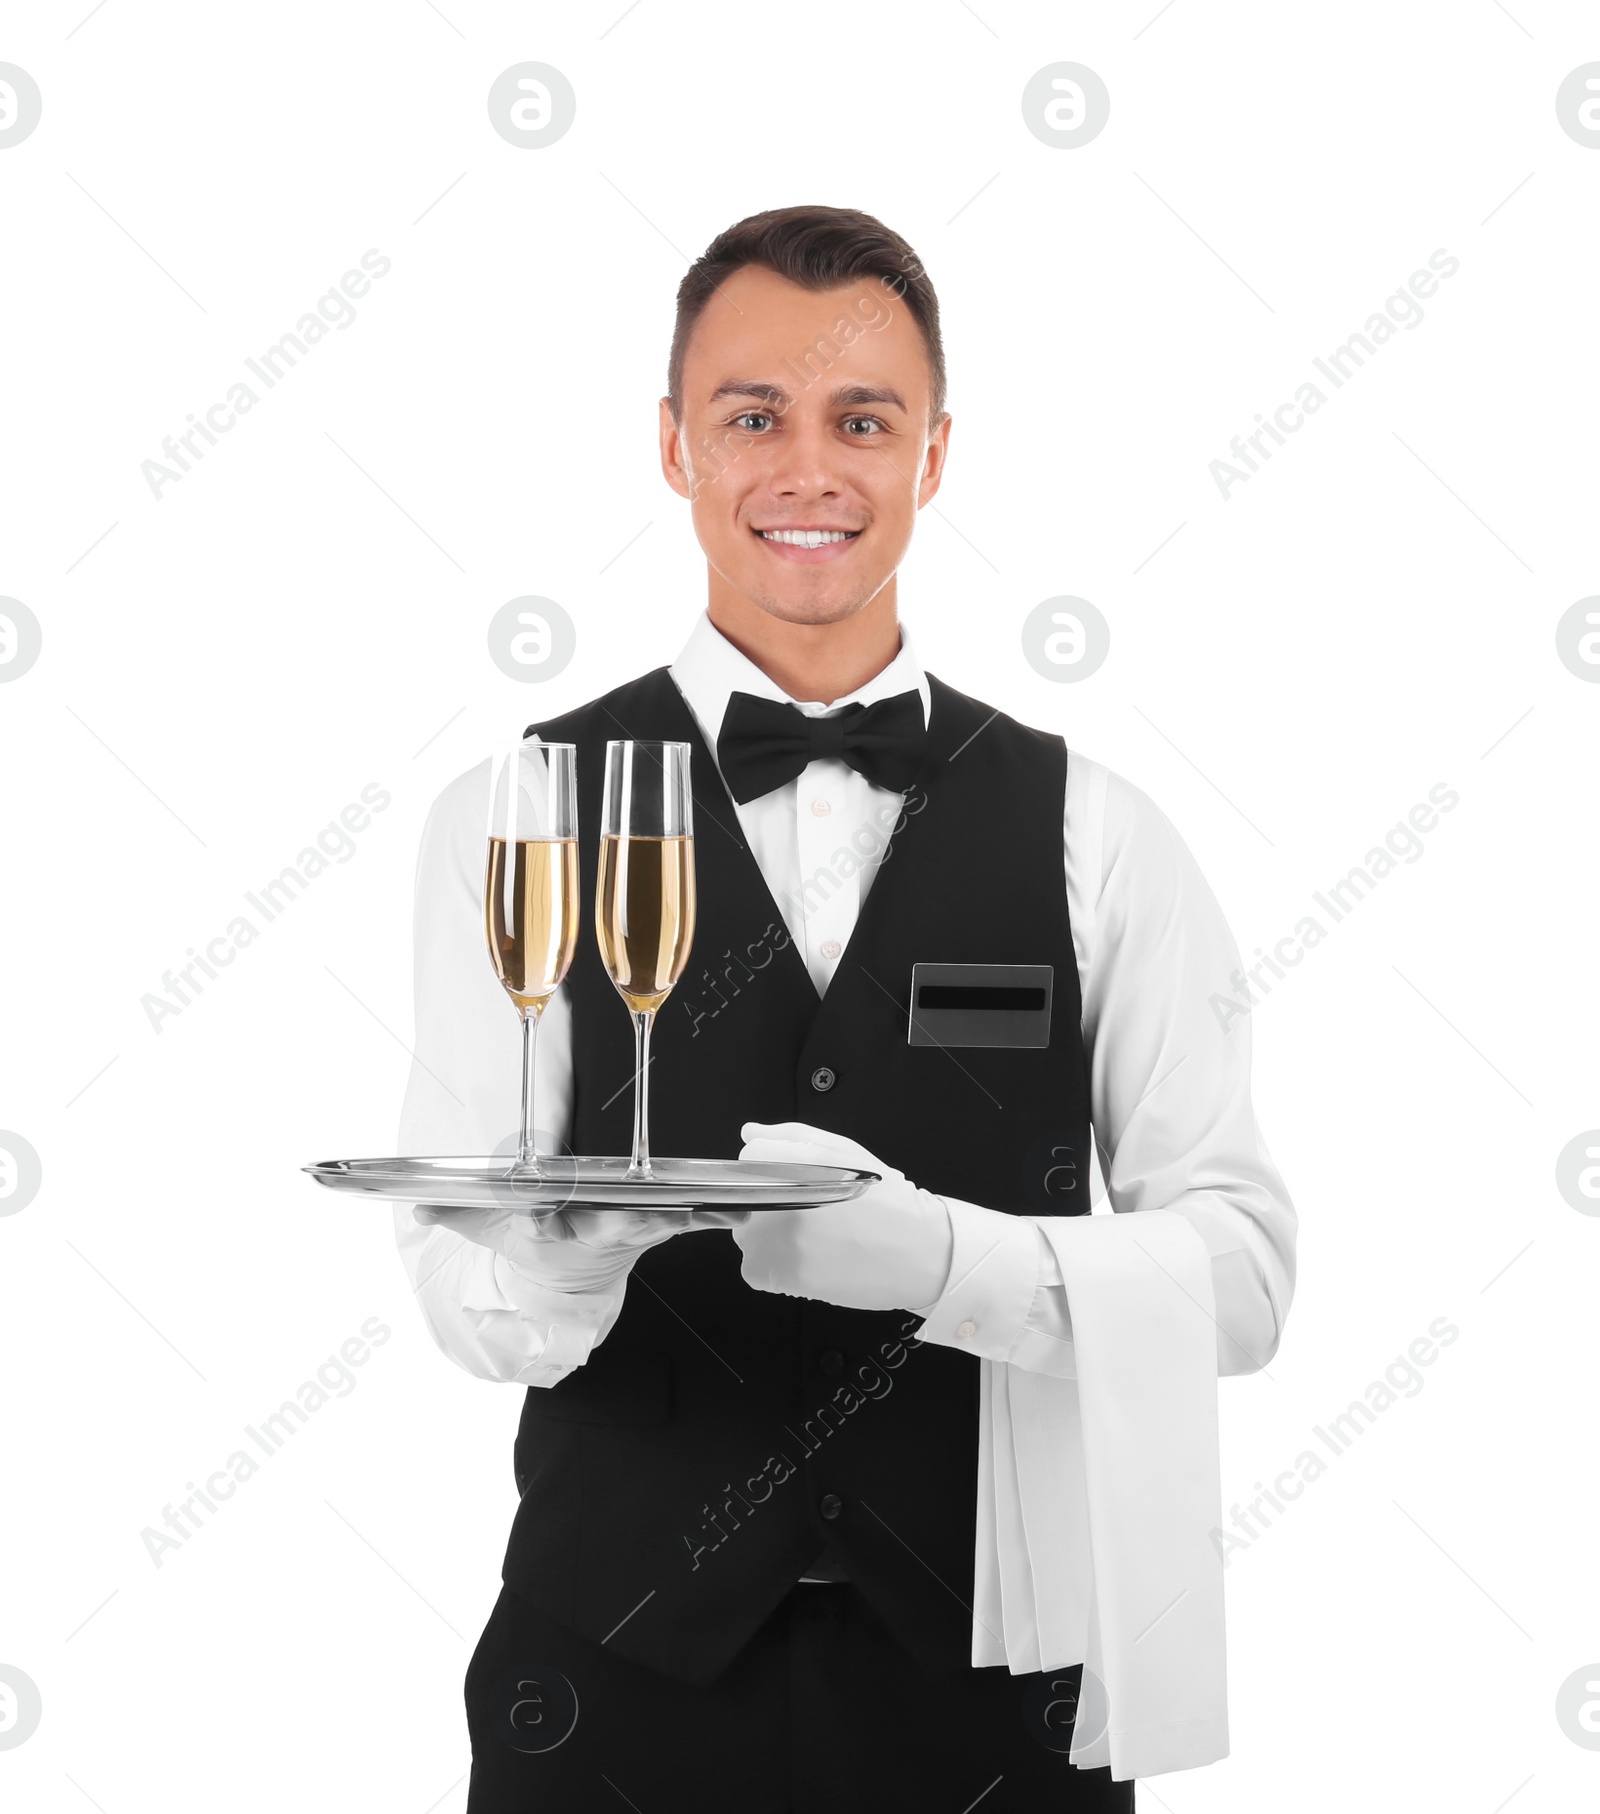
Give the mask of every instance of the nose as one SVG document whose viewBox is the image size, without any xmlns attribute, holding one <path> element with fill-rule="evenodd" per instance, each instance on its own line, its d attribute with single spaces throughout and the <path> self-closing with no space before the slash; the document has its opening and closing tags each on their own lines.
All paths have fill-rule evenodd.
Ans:
<svg viewBox="0 0 1600 1814">
<path fill-rule="evenodd" d="M 840 452 L 829 427 L 824 421 L 797 419 L 793 409 L 780 437 L 774 438 L 772 459 L 768 469 L 768 484 L 774 496 L 793 501 L 839 496 L 844 487 L 839 467 Z"/>
</svg>

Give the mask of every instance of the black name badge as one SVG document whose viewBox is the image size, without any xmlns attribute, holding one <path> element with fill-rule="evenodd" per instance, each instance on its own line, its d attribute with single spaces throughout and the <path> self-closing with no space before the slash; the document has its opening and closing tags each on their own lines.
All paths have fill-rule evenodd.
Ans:
<svg viewBox="0 0 1600 1814">
<path fill-rule="evenodd" d="M 1049 1042 L 1053 976 L 1052 965 L 920 963 L 913 964 L 908 1040 L 911 1046 L 1046 1048 Z"/>
</svg>

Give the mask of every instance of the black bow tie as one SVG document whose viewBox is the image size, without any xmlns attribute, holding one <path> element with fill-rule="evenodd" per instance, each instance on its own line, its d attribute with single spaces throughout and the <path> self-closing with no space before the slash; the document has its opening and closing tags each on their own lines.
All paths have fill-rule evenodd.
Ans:
<svg viewBox="0 0 1600 1814">
<path fill-rule="evenodd" d="M 857 702 L 828 717 L 810 717 L 793 705 L 737 691 L 731 694 L 717 742 L 718 763 L 735 801 L 741 804 L 770 792 L 800 775 L 810 762 L 824 758 L 840 758 L 878 787 L 901 792 L 910 786 L 920 767 L 927 736 L 921 693 L 914 690 L 865 706 Z"/>
</svg>

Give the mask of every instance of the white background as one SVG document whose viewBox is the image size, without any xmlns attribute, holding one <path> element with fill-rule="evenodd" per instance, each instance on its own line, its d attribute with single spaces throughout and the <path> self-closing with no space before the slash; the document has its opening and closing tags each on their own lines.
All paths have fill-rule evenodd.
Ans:
<svg viewBox="0 0 1600 1814">
<path fill-rule="evenodd" d="M 913 242 L 942 296 L 955 423 L 947 480 L 900 576 L 902 610 L 932 671 L 1127 775 L 1169 812 L 1223 903 L 1244 956 L 1275 942 L 1440 781 L 1461 803 L 1255 1010 L 1256 1105 L 1302 1220 L 1299 1296 L 1270 1375 L 1223 1382 L 1225 1505 L 1252 1498 L 1439 1316 L 1461 1336 L 1229 1571 L 1231 1759 L 1139 1787 L 1141 1810 L 1591 1807 L 1600 1764 L 1557 1726 L 1557 1687 L 1600 1656 L 1600 1580 L 1593 1566 L 1593 1312 L 1600 1227 L 1556 1191 L 1557 1152 L 1600 1119 L 1593 1059 L 1596 688 L 1556 659 L 1556 620 L 1596 583 L 1596 155 L 1559 130 L 1556 86 L 1600 50 L 1593 9 L 1568 0 L 1303 5 L 1127 0 L 1062 8 L 982 0 L 801 10 L 647 0 L 533 9 L 485 0 L 258 6 L 11 0 L 0 47 L 43 91 L 39 129 L 0 157 L 4 386 L 0 586 L 43 623 L 42 659 L 0 695 L 5 872 L 0 1120 L 42 1155 L 38 1198 L 0 1223 L 5 1503 L 0 1659 L 40 1685 L 43 1723 L 0 1763 L 7 1806 L 40 1811 L 317 1807 L 458 1814 L 466 1800 L 462 1672 L 498 1589 L 521 1391 L 469 1379 L 431 1347 L 393 1249 L 387 1209 L 335 1201 L 297 1172 L 307 1160 L 393 1150 L 410 1030 L 410 892 L 420 822 L 439 789 L 499 740 L 673 656 L 704 597 L 704 563 L 655 451 L 675 288 L 688 260 L 743 214 L 808 200 L 867 208 Z M 154 498 L 139 469 L 372 248 L 393 270 L 191 473 Z M 1442 247 L 1461 269 L 1260 473 L 1223 499 L 1207 470 Z M 140 1537 L 372 1316 L 393 1334 L 305 1428 L 158 1569 Z M 141 1002 L 373 781 L 393 803 L 203 994 L 155 1032 Z M 485 652 L 489 616 L 520 593 L 555 597 L 578 623 L 576 659 L 546 685 L 505 678 Z M 514 149 L 489 128 L 489 83 L 526 58 L 555 64 L 577 90 L 576 125 L 547 150 Z M 1021 656 L 1022 619 L 1062 592 L 1092 599 L 1111 623 L 1111 659 L 1077 685 L 1041 679 Z M 1110 125 L 1081 150 L 1040 144 L 1019 107 L 1029 76 L 1063 58 L 1089 64 L 1111 89 Z"/>
</svg>

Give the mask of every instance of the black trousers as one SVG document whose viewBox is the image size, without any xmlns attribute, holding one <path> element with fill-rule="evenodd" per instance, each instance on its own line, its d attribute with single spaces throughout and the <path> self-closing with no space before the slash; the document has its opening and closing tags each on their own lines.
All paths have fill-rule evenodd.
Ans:
<svg viewBox="0 0 1600 1814">
<path fill-rule="evenodd" d="M 796 1584 L 734 1661 L 709 1686 L 697 1687 L 642 1669 L 546 1619 L 507 1587 L 503 1588 L 469 1665 L 464 1689 L 473 1757 L 467 1814 L 676 1814 L 875 1814 L 910 1807 L 932 1814 L 1133 1814 L 1134 1784 L 1112 1782 L 1108 1769 L 1078 1770 L 1067 1760 L 1079 1670 L 1021 1677 L 991 1666 L 929 1681 L 849 1584 Z"/>
</svg>

